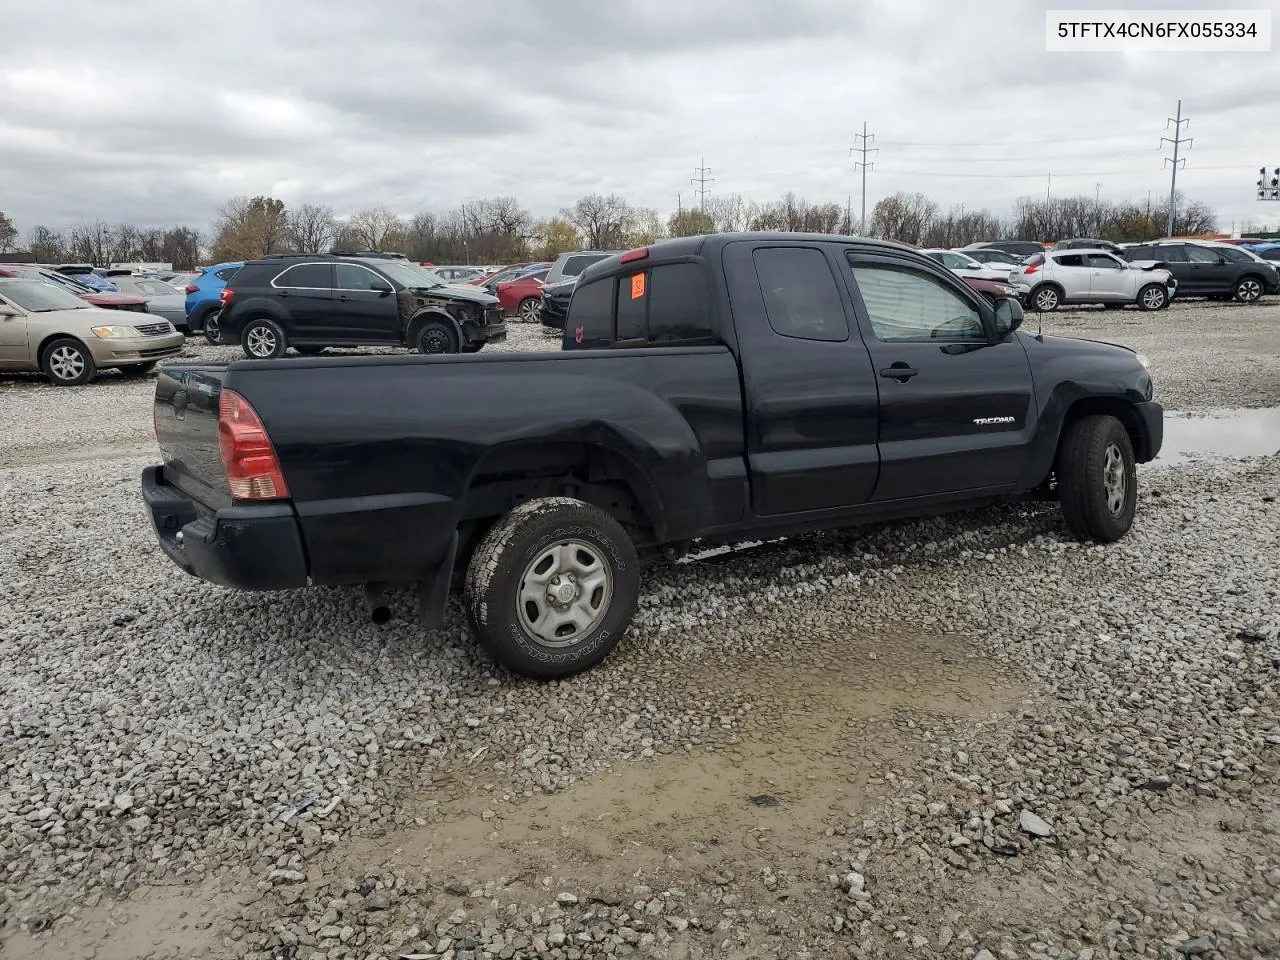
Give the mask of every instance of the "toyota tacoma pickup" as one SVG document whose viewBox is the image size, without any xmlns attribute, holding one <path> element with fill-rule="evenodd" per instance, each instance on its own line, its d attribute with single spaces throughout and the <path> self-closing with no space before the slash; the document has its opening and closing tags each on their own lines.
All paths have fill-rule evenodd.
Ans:
<svg viewBox="0 0 1280 960">
<path fill-rule="evenodd" d="M 1013 495 L 1058 499 L 1071 534 L 1102 544 L 1123 538 L 1135 517 L 1137 464 L 1157 457 L 1164 423 L 1145 359 L 1122 346 L 1024 333 L 1021 306 L 1012 297 L 989 300 L 936 262 L 896 243 L 804 234 L 721 234 L 671 240 L 604 259 L 584 271 L 571 298 L 560 352 L 310 358 L 166 365 L 158 377 L 153 414 L 162 463 L 145 469 L 141 488 L 163 551 L 183 570 L 206 581 L 247 590 L 283 590 L 313 585 L 363 585 L 374 620 L 386 620 L 390 585 L 415 585 L 424 624 L 440 627 L 451 588 L 459 588 L 476 636 L 493 658 L 514 672 L 535 678 L 560 678 L 601 662 L 624 636 L 638 600 L 641 563 L 675 560 L 695 542 L 729 542 L 967 509 Z"/>
</svg>

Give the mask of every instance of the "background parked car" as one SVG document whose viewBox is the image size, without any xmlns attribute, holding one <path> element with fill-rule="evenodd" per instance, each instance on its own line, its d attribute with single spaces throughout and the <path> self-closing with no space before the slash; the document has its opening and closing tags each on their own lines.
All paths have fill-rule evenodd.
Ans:
<svg viewBox="0 0 1280 960">
<path fill-rule="evenodd" d="M 1181 286 L 1170 272 L 1153 265 L 1142 266 L 1126 261 L 1116 254 L 1101 250 L 1070 250 L 1062 252 L 1051 251 L 1031 257 L 1011 274 L 1010 281 L 1029 306 L 1046 313 L 1066 304 L 1100 304 L 1116 309 L 1135 302 L 1142 310 L 1158 310 L 1166 307 Z"/>
<path fill-rule="evenodd" d="M 1109 241 L 1091 238 L 1071 238 L 1058 241 L 1054 246 L 1054 250 L 1084 249 L 1105 250 L 1118 253 L 1121 249 L 1120 245 Z"/>
<path fill-rule="evenodd" d="M 546 285 L 552 285 L 567 279 L 575 278 L 591 264 L 625 251 L 575 251 L 562 254 L 552 265 L 545 280 Z"/>
<path fill-rule="evenodd" d="M 78 282 L 98 292 L 117 292 L 117 286 L 95 271 L 92 265 L 86 264 L 63 264 L 55 267 L 54 270 L 59 273 L 73 278 Z"/>
<path fill-rule="evenodd" d="M 476 279 L 483 279 L 486 274 L 480 268 L 469 266 L 440 266 L 430 268 L 434 274 L 449 282 L 467 284 Z"/>
<path fill-rule="evenodd" d="M 1025 258 L 1031 256 L 1044 253 L 1046 248 L 1044 244 L 1038 242 L 1011 240 L 1007 241 L 997 241 L 977 242 L 961 248 L 963 252 L 968 253 L 972 249 L 983 248 L 1001 250 L 1011 254 Z"/>
<path fill-rule="evenodd" d="M 552 262 L 532 262 L 513 264 L 503 268 L 486 277 L 478 278 L 472 281 L 472 285 L 480 286 L 491 295 L 497 295 L 497 284 L 514 280 L 529 273 L 552 267 Z"/>
<path fill-rule="evenodd" d="M 994 304 L 998 300 L 1004 297 L 1012 297 L 1020 300 L 1019 294 L 1016 288 L 1006 283 L 971 277 L 962 277 L 965 283 L 973 289 L 981 294 Z"/>
<path fill-rule="evenodd" d="M 985 264 L 973 259 L 961 252 L 937 248 L 924 248 L 920 252 L 941 264 L 948 269 L 962 277 L 1004 282 L 1008 281 L 1012 267 L 1007 265 Z"/>
<path fill-rule="evenodd" d="M 1280 243 L 1270 242 L 1252 245 L 1249 249 L 1262 259 L 1269 261 L 1280 261 Z"/>
<path fill-rule="evenodd" d="M 526 322 L 531 322 L 537 319 L 541 306 L 543 284 L 549 271 L 549 267 L 526 273 L 513 280 L 496 284 L 496 294 L 506 316 L 514 316 Z"/>
<path fill-rule="evenodd" d="M 960 252 L 979 262 L 998 267 L 1006 266 L 1011 268 L 1022 263 L 1027 258 L 1002 250 L 985 247 L 963 248 Z"/>
<path fill-rule="evenodd" d="M 1157 262 L 1170 271 L 1177 280 L 1179 297 L 1203 297 L 1211 299 L 1234 299 L 1243 303 L 1252 303 L 1263 295 L 1280 292 L 1280 275 L 1274 265 L 1258 259 L 1247 251 L 1231 245 L 1178 241 L 1126 245 L 1121 254 L 1129 262 Z"/>
<path fill-rule="evenodd" d="M 127 375 L 137 376 L 150 372 L 158 360 L 180 354 L 185 338 L 166 321 L 143 316 L 126 318 L 116 311 L 94 307 L 66 290 L 44 280 L 21 278 L 0 278 L 0 369 L 43 372 L 54 385 L 71 386 L 90 382 L 100 369 L 117 368 Z"/>
<path fill-rule="evenodd" d="M 133 275 L 115 277 L 113 281 L 123 293 L 129 293 L 145 298 L 148 312 L 163 317 L 184 333 L 190 331 L 185 308 L 186 296 L 184 292 L 161 280 Z"/>
<path fill-rule="evenodd" d="M 0 264 L 0 276 L 33 279 L 50 283 L 76 296 L 95 307 L 143 313 L 148 312 L 147 299 L 136 294 L 116 292 L 99 292 L 71 278 L 46 267 L 27 264 Z"/>
<path fill-rule="evenodd" d="M 192 332 L 203 332 L 208 343 L 215 344 L 220 343 L 217 318 L 221 307 L 220 295 L 227 282 L 243 265 L 243 260 L 216 264 L 205 268 L 200 275 L 185 287 L 185 311 L 188 329 Z"/>
<path fill-rule="evenodd" d="M 540 323 L 546 328 L 563 331 L 570 302 L 577 280 L 577 276 L 555 283 L 544 283 L 542 290 L 542 301 L 538 316 Z"/>
</svg>

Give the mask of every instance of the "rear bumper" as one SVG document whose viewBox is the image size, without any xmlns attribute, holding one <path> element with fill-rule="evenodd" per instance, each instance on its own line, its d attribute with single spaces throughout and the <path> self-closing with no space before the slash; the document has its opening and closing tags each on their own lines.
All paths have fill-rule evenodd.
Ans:
<svg viewBox="0 0 1280 960">
<path fill-rule="evenodd" d="M 165 480 L 162 466 L 150 466 L 142 471 L 142 492 L 161 548 L 176 565 L 194 577 L 224 586 L 250 590 L 280 590 L 305 586 L 308 582 L 306 557 L 298 522 L 291 505 L 284 503 L 237 505 L 218 510 L 211 516 L 198 512 L 195 501 Z"/>
<path fill-rule="evenodd" d="M 464 332 L 472 342 L 482 342 L 489 343 L 504 342 L 507 338 L 507 326 L 505 321 L 501 320 L 483 325 L 475 324 L 469 324 Z"/>
<path fill-rule="evenodd" d="M 1135 403 L 1135 410 L 1141 422 L 1144 441 L 1144 449 L 1135 451 L 1135 456 L 1138 462 L 1149 462 L 1155 459 L 1162 447 L 1163 439 L 1163 406 L 1153 401 Z"/>
</svg>

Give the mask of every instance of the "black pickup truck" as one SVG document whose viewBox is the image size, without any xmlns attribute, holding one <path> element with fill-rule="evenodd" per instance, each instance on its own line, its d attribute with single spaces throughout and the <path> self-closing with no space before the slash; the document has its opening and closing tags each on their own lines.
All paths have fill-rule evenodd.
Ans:
<svg viewBox="0 0 1280 960">
<path fill-rule="evenodd" d="M 442 625 L 449 589 L 458 585 L 479 639 L 494 658 L 518 674 L 548 679 L 567 675 L 600 662 L 623 636 L 637 603 L 642 561 L 676 559 L 696 540 L 726 542 L 971 508 L 1012 494 L 1057 498 L 1073 535 L 1103 543 L 1123 538 L 1135 517 L 1137 463 L 1155 459 L 1163 439 L 1163 415 L 1144 359 L 1125 347 L 1024 333 L 1016 299 L 988 300 L 929 258 L 891 242 L 805 234 L 725 234 L 666 241 L 601 261 L 584 271 L 572 297 L 560 352 L 308 358 L 165 366 L 159 376 L 153 415 L 164 464 L 145 469 L 141 489 L 164 552 L 187 573 L 228 587 L 274 591 L 310 585 L 364 585 L 374 620 L 386 620 L 389 584 L 419 585 L 419 611 L 430 628 Z"/>
</svg>

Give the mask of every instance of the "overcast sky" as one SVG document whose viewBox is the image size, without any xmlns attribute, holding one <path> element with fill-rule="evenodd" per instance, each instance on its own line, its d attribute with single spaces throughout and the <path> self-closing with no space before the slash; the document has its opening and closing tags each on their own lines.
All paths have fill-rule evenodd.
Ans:
<svg viewBox="0 0 1280 960">
<path fill-rule="evenodd" d="M 25 234 L 37 222 L 61 227 L 85 219 L 207 226 L 227 197 L 258 194 L 329 204 L 340 214 L 380 204 L 405 214 L 511 193 L 538 215 L 548 215 L 587 192 L 614 192 L 664 213 L 697 201 L 690 181 L 704 156 L 712 191 L 768 200 L 792 190 L 810 200 L 851 200 L 857 217 L 860 184 L 848 152 L 865 119 L 874 138 L 866 204 L 901 189 L 925 192 L 940 202 L 1006 213 L 1018 196 L 1081 194 L 1155 202 L 1170 189 L 1165 125 L 1181 96 L 1192 144 L 1178 186 L 1231 221 L 1280 223 L 1280 204 L 1254 200 L 1257 168 L 1280 166 L 1280 53 L 1046 54 L 1044 9 L 1107 6 L 1104 2 L 885 0 L 416 0 L 175 3 L 171 0 L 47 0 L 5 5 L 0 51 L 0 206 Z M 1280 28 L 1280 0 L 1234 0 L 1219 7 L 1270 9 Z M 1126 9 L 1214 6 L 1165 0 L 1122 4 Z"/>
</svg>

